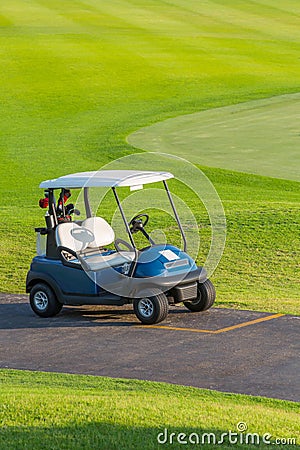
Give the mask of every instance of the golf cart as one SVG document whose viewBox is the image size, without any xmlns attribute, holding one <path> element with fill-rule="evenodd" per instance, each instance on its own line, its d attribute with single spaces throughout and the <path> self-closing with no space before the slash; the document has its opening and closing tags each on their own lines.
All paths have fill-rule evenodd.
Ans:
<svg viewBox="0 0 300 450">
<path fill-rule="evenodd" d="M 129 170 L 104 170 L 102 171 L 77 173 L 42 182 L 39 187 L 45 190 L 45 197 L 40 200 L 40 206 L 48 209 L 45 216 L 46 226 L 37 228 L 38 255 L 33 258 L 26 282 L 26 290 L 30 295 L 30 304 L 34 312 L 41 317 L 51 317 L 59 313 L 63 305 L 111 305 L 120 306 L 131 303 L 138 319 L 144 324 L 154 324 L 166 319 L 170 304 L 183 303 L 190 311 L 205 311 L 213 305 L 215 298 L 215 290 L 203 267 L 197 267 L 196 263 L 186 252 L 186 238 L 166 180 L 174 177 L 168 172 L 137 171 Z M 162 182 L 181 236 L 183 251 L 173 245 L 156 243 L 145 229 L 149 219 L 149 214 L 138 214 L 128 222 L 117 191 L 124 186 L 134 190 L 141 189 L 144 184 Z M 129 242 L 115 237 L 115 232 L 105 219 L 93 215 L 89 198 L 89 190 L 93 187 L 105 187 L 111 189 L 126 230 Z M 79 214 L 73 204 L 66 205 L 73 189 L 81 189 L 85 212 L 85 220 L 76 220 L 75 216 Z M 141 233 L 147 240 L 147 247 L 138 249 L 134 237 L 134 233 Z M 44 240 L 44 250 L 39 243 Z"/>
</svg>

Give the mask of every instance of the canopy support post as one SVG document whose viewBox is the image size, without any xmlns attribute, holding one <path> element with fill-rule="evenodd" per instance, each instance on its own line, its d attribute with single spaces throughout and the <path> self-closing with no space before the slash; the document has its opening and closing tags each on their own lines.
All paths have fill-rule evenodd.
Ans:
<svg viewBox="0 0 300 450">
<path fill-rule="evenodd" d="M 134 273 L 137 263 L 138 251 L 137 249 L 128 223 L 120 201 L 117 193 L 115 187 L 111 187 L 113 192 L 118 206 L 128 235 L 135 252 L 135 258 L 131 265 L 128 275 L 130 277 L 132 277 Z"/>
<path fill-rule="evenodd" d="M 92 213 L 89 200 L 89 194 L 88 187 L 84 187 L 84 202 L 86 214 L 87 219 L 88 218 L 92 217 Z"/>
<path fill-rule="evenodd" d="M 187 250 L 187 244 L 186 237 L 179 218 L 174 202 L 167 184 L 166 180 L 163 180 L 163 183 L 169 199 L 171 205 L 173 210 L 176 221 L 180 230 L 181 235 L 183 240 L 184 248 L 184 252 L 188 251 Z"/>
</svg>

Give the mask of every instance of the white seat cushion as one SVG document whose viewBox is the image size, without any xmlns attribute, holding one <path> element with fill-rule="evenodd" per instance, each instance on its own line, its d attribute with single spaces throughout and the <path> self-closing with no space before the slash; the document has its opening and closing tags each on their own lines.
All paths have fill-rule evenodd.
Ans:
<svg viewBox="0 0 300 450">
<path fill-rule="evenodd" d="M 94 235 L 95 239 L 87 245 L 88 247 L 93 248 L 103 247 L 112 243 L 115 239 L 115 235 L 114 231 L 110 225 L 103 218 L 99 217 L 92 217 L 86 219 L 82 222 L 82 226 L 90 230 Z"/>
<path fill-rule="evenodd" d="M 76 263 L 79 261 L 85 270 L 92 271 L 97 271 L 109 267 L 113 267 L 120 266 L 126 263 L 131 263 L 135 257 L 135 252 L 124 251 L 120 252 L 116 252 L 106 255 L 101 254 L 101 252 L 97 251 L 95 247 L 102 247 L 109 244 L 114 241 L 114 232 L 108 223 L 103 219 L 99 217 L 86 219 L 82 222 L 82 226 L 72 222 L 61 223 L 56 228 L 56 241 L 58 246 L 62 246 L 72 250 L 77 253 L 77 259 L 71 258 L 70 261 Z M 97 236 L 92 232 L 92 226 Z"/>
<path fill-rule="evenodd" d="M 120 266 L 126 263 L 130 263 L 134 260 L 135 256 L 135 252 L 117 252 L 107 255 L 102 255 L 98 253 L 97 255 L 86 256 L 80 257 L 80 261 L 85 269 L 91 271 L 97 271 L 106 268 L 111 267 L 115 267 Z"/>
<path fill-rule="evenodd" d="M 66 222 L 64 223 L 60 223 L 56 228 L 55 232 L 56 236 L 56 240 L 57 246 L 62 246 L 70 249 L 76 252 L 80 251 L 83 249 L 84 245 L 81 241 L 77 240 L 72 234 L 73 229 L 74 230 L 80 230 L 81 227 L 77 224 L 72 222 Z"/>
</svg>

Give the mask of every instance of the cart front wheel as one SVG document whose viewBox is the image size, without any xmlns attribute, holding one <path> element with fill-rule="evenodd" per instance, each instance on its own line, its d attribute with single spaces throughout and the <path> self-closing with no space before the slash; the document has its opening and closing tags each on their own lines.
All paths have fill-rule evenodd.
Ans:
<svg viewBox="0 0 300 450">
<path fill-rule="evenodd" d="M 43 283 L 38 283 L 31 288 L 30 295 L 30 304 L 32 309 L 35 313 L 41 317 L 50 317 L 54 316 L 60 312 L 63 306 L 57 299 L 54 293 L 51 288 L 47 285 Z"/>
<path fill-rule="evenodd" d="M 188 309 L 194 312 L 198 312 L 208 310 L 214 303 L 216 296 L 215 288 L 212 282 L 208 279 L 202 283 L 198 283 L 197 292 L 197 299 L 189 301 L 185 301 L 184 304 Z"/>
<path fill-rule="evenodd" d="M 164 320 L 167 316 L 169 307 L 168 300 L 165 294 L 162 293 L 155 296 L 135 299 L 133 303 L 134 311 L 138 319 L 144 324 L 148 325 L 158 323 Z"/>
</svg>

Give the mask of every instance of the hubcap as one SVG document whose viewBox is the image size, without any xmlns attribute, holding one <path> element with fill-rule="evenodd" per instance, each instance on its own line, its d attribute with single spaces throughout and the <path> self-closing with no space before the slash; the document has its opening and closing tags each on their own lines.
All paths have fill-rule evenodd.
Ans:
<svg viewBox="0 0 300 450">
<path fill-rule="evenodd" d="M 41 291 L 39 291 L 35 293 L 34 298 L 34 303 L 37 309 L 41 311 L 45 310 L 47 308 L 48 304 L 48 297 L 45 292 Z"/>
<path fill-rule="evenodd" d="M 150 299 L 146 298 L 144 298 L 140 300 L 138 304 L 138 309 L 141 315 L 148 318 L 151 317 L 154 311 L 154 307 L 153 303 Z"/>
</svg>

